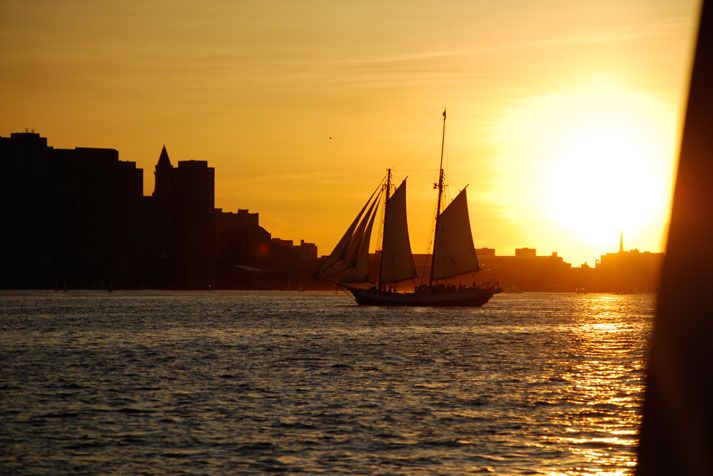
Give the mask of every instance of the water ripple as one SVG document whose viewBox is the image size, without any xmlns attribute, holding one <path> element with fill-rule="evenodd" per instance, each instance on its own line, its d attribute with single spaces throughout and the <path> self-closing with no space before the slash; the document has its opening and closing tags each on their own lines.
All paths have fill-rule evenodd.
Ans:
<svg viewBox="0 0 713 476">
<path fill-rule="evenodd" d="M 144 473 L 153 471 L 203 473 L 268 472 L 299 473 L 488 474 L 628 474 L 633 471 L 645 355 L 654 302 L 653 296 L 502 294 L 480 309 L 400 309 L 358 308 L 344 295 L 329 293 L 193 292 L 69 292 L 2 292 L 0 311 L 0 473 Z"/>
</svg>

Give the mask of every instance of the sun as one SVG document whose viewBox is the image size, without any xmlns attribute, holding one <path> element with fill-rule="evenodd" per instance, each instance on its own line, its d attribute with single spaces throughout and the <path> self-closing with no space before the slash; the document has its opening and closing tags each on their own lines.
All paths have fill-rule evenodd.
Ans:
<svg viewBox="0 0 713 476">
<path fill-rule="evenodd" d="M 592 263 L 601 253 L 615 249 L 622 230 L 628 246 L 653 251 L 661 250 L 669 213 L 679 127 L 676 105 L 658 93 L 640 89 L 632 84 L 606 77 L 595 77 L 572 87 L 513 101 L 493 127 L 489 146 L 495 151 L 491 163 L 495 172 L 491 200 L 501 215 L 519 231 L 512 241 L 514 246 L 528 245 L 561 252 L 570 259 Z"/>
<path fill-rule="evenodd" d="M 561 139 L 549 168 L 546 200 L 551 219 L 577 234 L 579 238 L 593 244 L 610 243 L 620 230 L 632 235 L 652 222 L 660 219 L 667 209 L 667 195 L 668 179 L 661 165 L 660 139 L 653 134 L 656 129 L 650 118 L 638 117 L 637 110 L 624 112 L 619 110 L 589 110 L 576 121 L 563 125 Z"/>
</svg>

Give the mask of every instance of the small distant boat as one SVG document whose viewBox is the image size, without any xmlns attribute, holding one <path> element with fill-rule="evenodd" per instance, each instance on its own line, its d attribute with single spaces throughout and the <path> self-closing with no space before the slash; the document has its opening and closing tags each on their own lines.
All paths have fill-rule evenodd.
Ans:
<svg viewBox="0 0 713 476">
<path fill-rule="evenodd" d="M 475 251 L 470 225 L 465 187 L 442 212 L 441 209 L 444 186 L 443 153 L 445 136 L 446 110 L 443 111 L 443 128 L 438 182 L 434 186 L 438 191 L 438 195 L 430 273 L 428 283 L 415 286 L 413 292 L 399 292 L 394 288 L 398 283 L 416 278 L 417 274 L 409 239 L 406 208 L 406 178 L 391 194 L 391 169 L 387 170 L 386 177 L 372 194 L 324 263 L 316 277 L 321 280 L 333 283 L 349 291 L 360 305 L 390 306 L 479 307 L 488 302 L 494 294 L 502 292 L 498 285 L 474 285 L 469 286 L 457 285 L 447 282 L 452 278 L 478 272 L 480 268 Z M 369 246 L 374 223 L 382 196 L 385 207 L 381 251 L 379 258 L 376 282 L 370 287 L 359 287 L 365 283 L 369 283 Z"/>
</svg>

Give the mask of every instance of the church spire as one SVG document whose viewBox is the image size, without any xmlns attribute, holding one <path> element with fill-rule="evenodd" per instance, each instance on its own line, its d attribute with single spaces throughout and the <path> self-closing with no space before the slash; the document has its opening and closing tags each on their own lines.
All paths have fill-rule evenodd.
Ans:
<svg viewBox="0 0 713 476">
<path fill-rule="evenodd" d="M 174 180 L 174 169 L 172 165 L 168 154 L 165 145 L 164 145 L 157 163 L 155 167 L 155 186 L 153 196 L 158 197 L 165 201 L 170 199 L 172 184 Z"/>
<path fill-rule="evenodd" d="M 165 145 L 163 145 L 162 151 L 161 151 L 159 159 L 156 166 L 157 168 L 162 167 L 167 167 L 165 166 L 171 167 L 172 165 L 168 154 Z"/>
<path fill-rule="evenodd" d="M 620 238 L 619 249 L 619 253 L 622 254 L 624 253 L 624 249 L 623 234 L 623 230 L 620 230 Z"/>
</svg>

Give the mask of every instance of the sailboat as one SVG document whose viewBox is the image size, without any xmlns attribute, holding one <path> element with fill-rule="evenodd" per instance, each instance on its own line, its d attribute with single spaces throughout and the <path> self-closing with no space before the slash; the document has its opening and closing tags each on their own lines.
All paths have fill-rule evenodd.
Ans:
<svg viewBox="0 0 713 476">
<path fill-rule="evenodd" d="M 438 195 L 430 273 L 427 283 L 416 286 L 412 292 L 400 292 L 393 288 L 395 284 L 416 278 L 417 274 L 409 239 L 406 208 L 406 179 L 391 193 L 392 174 L 390 169 L 364 205 L 317 273 L 317 278 L 338 285 L 352 294 L 359 305 L 394 306 L 449 306 L 474 307 L 481 306 L 502 290 L 496 285 L 455 286 L 446 280 L 480 271 L 474 246 L 470 225 L 465 187 L 441 212 L 444 184 L 443 157 L 445 136 L 446 114 L 444 109 L 442 139 L 438 182 L 434 186 L 438 191 Z M 370 282 L 369 263 L 369 247 L 374 224 L 382 198 L 384 203 L 383 237 L 375 284 L 366 288 L 357 285 Z"/>
</svg>

